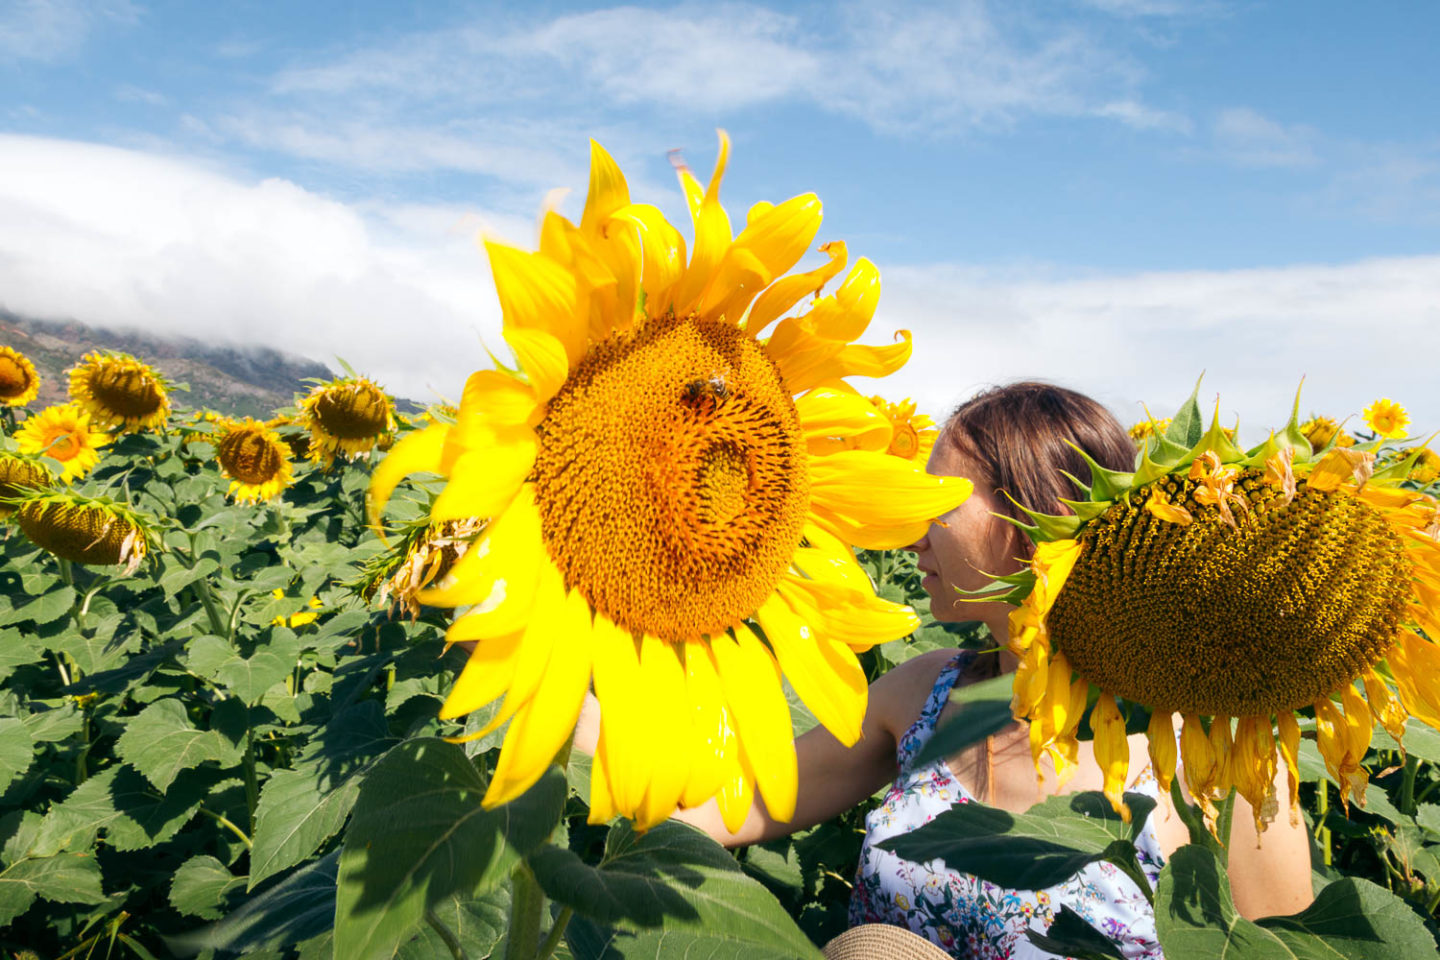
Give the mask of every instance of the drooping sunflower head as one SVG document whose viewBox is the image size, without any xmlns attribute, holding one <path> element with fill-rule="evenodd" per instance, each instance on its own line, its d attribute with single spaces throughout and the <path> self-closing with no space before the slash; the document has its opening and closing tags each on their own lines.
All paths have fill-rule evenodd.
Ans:
<svg viewBox="0 0 1440 960">
<path fill-rule="evenodd" d="M 44 463 L 32 458 L 0 452 L 0 519 L 8 518 L 15 511 L 15 505 L 8 501 L 30 495 L 38 490 L 53 486 L 53 475 Z"/>
<path fill-rule="evenodd" d="M 421 613 L 420 592 L 442 581 L 485 528 L 485 521 L 471 518 L 430 523 L 426 521 L 409 524 L 393 548 L 369 560 L 358 587 L 363 598 L 389 604 L 392 610 L 399 608 L 413 620 Z"/>
<path fill-rule="evenodd" d="M 37 494 L 22 501 L 16 511 L 16 523 L 31 541 L 55 556 L 76 563 L 93 566 L 123 565 L 126 576 L 134 571 L 158 541 L 150 521 L 130 507 L 102 498 L 88 498 L 67 491 Z"/>
<path fill-rule="evenodd" d="M 289 448 L 275 431 L 252 418 L 247 417 L 242 420 L 221 421 L 218 433 L 213 438 L 216 459 L 223 475 L 232 480 L 228 493 L 241 503 L 252 503 L 273 499 L 289 485 L 293 476 Z"/>
<path fill-rule="evenodd" d="M 1211 815 L 1214 801 L 1233 786 L 1254 805 L 1260 829 L 1278 808 L 1271 786 L 1277 766 L 1276 745 L 1289 768 L 1292 806 L 1298 782 L 1296 710 L 1314 709 L 1322 752 L 1346 799 L 1353 790 L 1363 803 L 1366 774 L 1360 766 L 1376 719 L 1399 739 L 1407 711 L 1440 726 L 1440 680 L 1412 665 L 1440 661 L 1440 649 L 1416 631 L 1440 627 L 1440 524 L 1434 499 L 1399 487 L 1415 458 L 1375 473 L 1373 445 L 1314 451 L 1293 414 L 1285 429 L 1251 450 L 1238 449 L 1216 422 L 1204 432 L 1193 396 L 1168 430 L 1147 440 L 1130 475 L 1092 466 L 1092 481 L 1067 518 L 1034 514 L 1028 531 L 1038 545 L 1030 570 L 999 583 L 1020 606 L 1011 616 L 1010 646 L 1021 658 L 1012 707 L 1030 722 L 1036 763 L 1047 751 L 1062 775 L 1076 754 L 1075 731 L 1091 684 L 1102 692 L 1091 721 L 1108 793 L 1118 808 L 1126 774 L 1125 726 L 1116 698 L 1152 711 L 1150 738 L 1156 772 L 1165 786 L 1175 772 L 1174 714 L 1182 718 L 1181 750 L 1190 791 Z M 1399 687 L 1398 701 L 1382 675 Z"/>
<path fill-rule="evenodd" d="M 88 413 L 96 426 L 103 429 L 118 428 L 120 432 L 135 432 L 162 426 L 170 414 L 169 385 L 164 376 L 147 364 L 127 354 L 96 350 L 86 354 L 79 363 L 69 371 L 69 391 L 72 402 Z"/>
<path fill-rule="evenodd" d="M 98 463 L 98 449 L 111 441 L 110 435 L 97 428 L 87 413 L 74 402 L 50 407 L 27 419 L 16 433 L 15 437 L 20 453 L 52 458 L 62 463 L 61 479 L 66 482 L 83 477 Z"/>
<path fill-rule="evenodd" d="M 40 378 L 32 362 L 23 354 L 8 346 L 0 346 L 0 405 L 12 407 L 22 407 L 33 401 L 38 393 Z"/>
<path fill-rule="evenodd" d="M 347 377 L 316 385 L 300 402 L 301 412 L 300 420 L 310 432 L 309 457 L 329 465 L 340 454 L 352 459 L 368 453 L 395 428 L 393 400 L 376 384 L 365 377 Z"/>
<path fill-rule="evenodd" d="M 373 520 L 404 475 L 421 470 L 447 478 L 429 513 L 430 523 L 485 518 L 485 528 L 439 586 L 419 592 L 420 603 L 474 606 L 450 628 L 450 640 L 475 640 L 476 649 L 441 714 L 459 717 L 504 694 L 494 725 L 511 721 L 487 804 L 504 803 L 534 783 L 569 734 L 592 676 L 603 717 L 591 794 L 593 818 L 624 814 L 645 827 L 715 796 L 727 822 L 739 826 L 758 787 L 772 815 L 787 820 L 794 805 L 796 769 L 781 671 L 825 725 L 847 744 L 858 739 L 867 686 L 854 652 L 910 632 L 918 622 L 911 610 L 879 600 L 850 549 L 906 546 L 971 492 L 968 480 L 928 477 L 921 463 L 885 453 L 893 429 L 877 408 L 842 381 L 848 375 L 889 375 L 909 358 L 909 334 L 886 346 L 857 345 L 875 310 L 880 284 L 874 265 L 861 259 L 831 294 L 818 294 L 848 263 L 843 243 L 821 244 L 822 262 L 807 272 L 786 276 L 811 246 L 820 224 L 820 203 L 813 194 L 753 206 L 738 237 L 718 197 L 729 143 L 723 136 L 716 172 L 704 187 L 683 165 L 678 172 L 694 223 L 693 249 L 655 207 L 631 202 L 623 174 L 604 150 L 593 143 L 590 191 L 578 226 L 552 210 L 542 221 L 538 254 L 487 242 L 508 343 L 520 369 L 481 370 L 469 378 L 456 417 L 407 434 L 376 470 L 370 491 Z"/>
<path fill-rule="evenodd" d="M 940 432 L 933 421 L 928 415 L 916 413 L 916 404 L 908 398 L 898 403 L 892 403 L 879 396 L 871 396 L 870 401 L 886 418 L 890 423 L 892 431 L 887 453 L 924 465 L 927 461 Z"/>
</svg>

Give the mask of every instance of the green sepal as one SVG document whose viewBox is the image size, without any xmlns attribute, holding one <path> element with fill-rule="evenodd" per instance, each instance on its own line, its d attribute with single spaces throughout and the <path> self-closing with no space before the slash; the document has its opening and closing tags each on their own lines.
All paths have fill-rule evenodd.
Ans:
<svg viewBox="0 0 1440 960">
<path fill-rule="evenodd" d="M 1092 495 L 1092 489 L 1090 485 L 1085 483 L 1066 470 L 1058 471 L 1075 485 L 1083 498 L 1088 501 Z"/>
<path fill-rule="evenodd" d="M 1052 515 L 1030 510 L 1006 493 L 1007 499 L 1032 520 L 1033 524 L 1027 525 L 1002 514 L 993 515 L 1010 521 L 1026 532 L 1037 543 L 1048 541 L 1073 538 L 1078 531 L 1082 519 L 1075 515 Z"/>
<path fill-rule="evenodd" d="M 1155 450 L 1161 453 L 1161 459 L 1156 459 L 1151 456 L 1151 445 L 1148 440 L 1142 448 L 1137 458 L 1137 465 L 1132 482 L 1134 490 L 1145 486 L 1170 474 L 1174 468 L 1184 457 L 1187 451 L 1166 440 L 1156 437 Z"/>
<path fill-rule="evenodd" d="M 1061 498 L 1060 502 L 1072 508 L 1082 525 L 1091 521 L 1102 515 L 1114 505 L 1114 501 L 1074 501 Z M 1137 480 L 1137 487 L 1141 485 Z"/>
<path fill-rule="evenodd" d="M 1164 438 L 1184 450 L 1189 450 L 1199 441 L 1204 431 L 1201 411 L 1198 405 L 1198 392 L 1204 375 L 1202 371 L 1190 396 L 1175 414 Z"/>
<path fill-rule="evenodd" d="M 1276 434 L 1272 431 L 1263 443 L 1246 451 L 1245 458 L 1241 461 L 1240 466 L 1247 468 L 1261 467 L 1273 456 L 1280 452 L 1282 445 L 1277 438 Z"/>
<path fill-rule="evenodd" d="M 1002 601 L 1018 607 L 1033 589 L 1037 579 L 1034 573 L 1027 568 L 1016 573 L 993 578 L 992 582 L 979 590 L 969 591 L 954 587 L 955 592 L 964 595 L 962 599 L 966 602 L 981 602 Z"/>
<path fill-rule="evenodd" d="M 1424 445 L 1414 447 L 1410 455 L 1402 460 L 1395 461 L 1384 468 L 1375 471 L 1371 478 L 1370 482 L 1397 482 L 1407 479 L 1410 471 L 1419 458 L 1421 451 L 1425 449 Z"/>
<path fill-rule="evenodd" d="M 1134 474 L 1130 472 L 1114 471 L 1100 465 L 1086 452 L 1074 443 L 1067 441 L 1068 445 L 1084 459 L 1091 473 L 1088 495 L 1092 501 L 1114 500 L 1129 493 L 1134 485 Z"/>
<path fill-rule="evenodd" d="M 1290 447 L 1295 450 L 1292 462 L 1301 462 L 1308 461 L 1314 454 L 1313 448 L 1308 439 L 1300 429 L 1299 413 L 1300 397 L 1303 386 L 1303 376 L 1297 389 L 1290 417 L 1278 441 L 1281 445 Z M 1337 427 L 1336 437 L 1340 432 Z"/>
<path fill-rule="evenodd" d="M 1189 451 L 1183 463 L 1192 462 L 1207 451 L 1215 451 L 1222 464 L 1232 464 L 1245 459 L 1245 454 L 1226 434 L 1219 420 L 1219 398 L 1217 397 L 1215 408 L 1210 427 L 1202 437 Z"/>
</svg>

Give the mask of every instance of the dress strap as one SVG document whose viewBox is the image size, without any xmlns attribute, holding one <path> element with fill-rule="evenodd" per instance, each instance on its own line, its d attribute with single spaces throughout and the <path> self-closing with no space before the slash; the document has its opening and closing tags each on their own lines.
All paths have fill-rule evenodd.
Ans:
<svg viewBox="0 0 1440 960">
<path fill-rule="evenodd" d="M 970 650 L 960 650 L 940 671 L 918 717 L 901 738 L 897 750 L 897 763 L 901 770 L 909 769 L 914 758 L 933 734 L 938 717 L 948 701 L 950 693 L 958 679 L 979 654 Z"/>
</svg>

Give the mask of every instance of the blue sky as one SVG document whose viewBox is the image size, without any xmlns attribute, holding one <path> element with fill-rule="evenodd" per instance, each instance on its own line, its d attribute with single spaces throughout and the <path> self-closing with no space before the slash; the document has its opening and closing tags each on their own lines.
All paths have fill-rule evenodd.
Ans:
<svg viewBox="0 0 1440 960">
<path fill-rule="evenodd" d="M 826 204 L 821 239 L 841 239 L 879 265 L 887 288 L 870 339 L 913 328 L 918 358 L 885 392 L 914 395 L 939 412 L 982 383 L 1040 374 L 1096 393 L 1124 418 L 1177 403 L 1202 368 L 1226 415 L 1259 425 L 1284 414 L 1298 378 L 1308 376 L 1306 406 L 1348 416 L 1382 393 L 1408 403 L 1421 427 L 1440 428 L 1440 111 L 1440 67 L 1432 53 L 1440 8 L 1431 4 L 1270 3 L 1166 0 L 916 4 L 780 4 L 166 3 L 33 1 L 0 8 L 0 305 L 37 314 L 274 344 L 327 361 L 336 352 L 414 398 L 454 395 L 498 322 L 476 231 L 532 243 L 535 217 L 551 187 L 573 187 L 566 209 L 578 210 L 591 135 L 617 155 L 637 195 L 684 221 L 666 151 L 678 148 L 703 173 L 714 159 L 716 126 L 727 128 L 736 144 L 722 197 L 737 216 L 753 202 L 815 190 Z"/>
</svg>

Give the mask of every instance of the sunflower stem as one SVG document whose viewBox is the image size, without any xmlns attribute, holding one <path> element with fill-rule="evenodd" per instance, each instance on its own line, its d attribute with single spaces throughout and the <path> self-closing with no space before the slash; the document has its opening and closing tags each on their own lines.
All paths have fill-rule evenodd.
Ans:
<svg viewBox="0 0 1440 960">
<path fill-rule="evenodd" d="M 222 815 L 209 810 L 202 806 L 197 811 L 202 815 L 210 818 L 220 825 L 228 829 L 237 836 L 248 850 L 253 849 L 253 842 L 248 834 L 226 817 Z"/>
<path fill-rule="evenodd" d="M 426 909 L 425 914 L 425 919 L 427 923 L 436 933 L 444 943 L 454 960 L 469 960 L 468 956 L 454 933 L 448 929 L 433 911 Z"/>
<path fill-rule="evenodd" d="M 540 946 L 536 960 L 548 960 L 554 953 L 564 933 L 573 914 L 573 908 L 569 906 L 564 906 L 554 921 L 544 941 Z"/>
<path fill-rule="evenodd" d="M 1414 796 L 1416 776 L 1418 769 L 1419 758 L 1411 754 L 1406 760 L 1402 775 L 1402 780 L 1398 808 L 1400 812 L 1409 815 L 1414 815 L 1417 809 Z"/>
<path fill-rule="evenodd" d="M 540 945 L 540 926 L 545 910 L 545 897 L 533 873 L 526 862 L 521 860 L 511 872 L 512 888 L 509 924 L 504 960 L 535 960 Z"/>
<path fill-rule="evenodd" d="M 246 746 L 243 762 L 249 829 L 250 833 L 254 834 L 256 811 L 258 801 L 259 791 L 256 767 L 253 725 L 249 726 L 247 716 Z"/>
<path fill-rule="evenodd" d="M 1332 865 L 1331 840 L 1330 830 L 1326 824 L 1328 813 L 1328 781 L 1323 778 L 1318 783 L 1318 823 L 1316 833 L 1316 838 L 1322 849 L 1323 862 L 1327 867 Z"/>
</svg>

